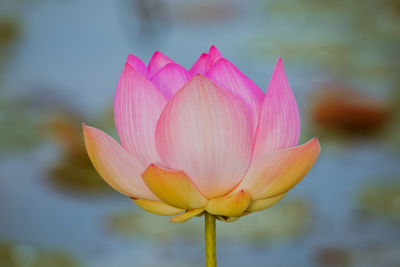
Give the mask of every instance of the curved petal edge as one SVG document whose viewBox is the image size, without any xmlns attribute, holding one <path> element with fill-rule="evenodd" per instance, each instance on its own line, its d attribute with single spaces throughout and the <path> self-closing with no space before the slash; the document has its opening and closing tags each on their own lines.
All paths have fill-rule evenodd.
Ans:
<svg viewBox="0 0 400 267">
<path fill-rule="evenodd" d="M 102 178 L 112 187 L 121 193 L 132 197 L 157 200 L 157 198 L 146 186 L 143 182 L 140 176 L 143 168 L 139 161 L 126 151 L 122 147 L 119 143 L 102 131 L 100 130 L 83 124 L 84 139 L 86 148 L 93 165 Z"/>
<path fill-rule="evenodd" d="M 253 120 L 253 125 L 254 129 L 256 129 L 259 119 L 261 108 L 264 98 L 264 94 L 260 88 L 252 81 L 240 71 L 237 67 L 227 60 L 222 58 L 217 61 L 210 69 L 205 75 L 214 81 L 223 88 L 231 92 L 242 99 L 248 106 L 251 111 Z"/>
<path fill-rule="evenodd" d="M 141 199 L 137 199 L 131 198 L 139 207 L 148 212 L 159 215 L 164 216 L 169 216 L 178 214 L 184 211 L 184 209 L 179 209 L 166 204 L 160 201 L 149 200 Z"/>
<path fill-rule="evenodd" d="M 240 98 L 221 88 L 207 78 L 198 74 L 190 81 L 168 102 L 159 119 L 156 130 L 156 147 L 162 161 L 168 168 L 182 170 L 189 176 L 203 194 L 209 199 L 224 196 L 236 186 L 242 179 L 250 163 L 254 137 L 250 111 Z"/>
<path fill-rule="evenodd" d="M 298 146 L 269 153 L 261 157 L 251 165 L 241 184 L 234 190 L 246 189 L 251 193 L 253 200 L 263 199 L 276 196 L 288 191 L 305 177 L 314 164 L 320 152 L 320 146 L 317 138 L 312 138 L 308 143 Z"/>
<path fill-rule="evenodd" d="M 241 190 L 234 194 L 220 198 L 216 199 L 209 200 L 206 210 L 208 212 L 215 215 L 219 215 L 231 217 L 235 217 L 240 215 L 246 210 L 249 205 L 251 201 L 251 195 L 245 190 Z"/>
<path fill-rule="evenodd" d="M 197 209 L 187 210 L 185 213 L 177 215 L 171 218 L 170 221 L 174 223 L 180 223 L 185 222 L 192 218 L 192 217 L 201 215 L 204 211 L 204 208 L 201 208 Z"/>
<path fill-rule="evenodd" d="M 154 162 L 159 162 L 159 157 L 155 145 L 155 131 L 158 119 L 167 102 L 165 98 L 157 88 L 143 75 L 129 64 L 126 64 L 120 78 L 115 95 L 114 106 L 114 111 L 115 123 L 122 146 L 141 161 L 141 164 L 145 167 Z"/>
<path fill-rule="evenodd" d="M 274 197 L 265 199 L 255 200 L 250 203 L 247 209 L 248 212 L 254 212 L 263 210 L 268 208 L 274 205 L 280 201 L 286 194 L 286 193 Z"/>
<path fill-rule="evenodd" d="M 253 162 L 263 155 L 270 152 L 298 145 L 300 130 L 300 118 L 296 100 L 287 80 L 283 65 L 282 59 L 280 57 L 277 62 L 267 89 L 261 110 L 259 121 L 257 128 L 253 156 Z"/>
<path fill-rule="evenodd" d="M 163 169 L 153 164 L 151 164 L 142 175 L 143 181 L 152 192 L 165 203 L 174 207 L 184 209 L 193 209 L 205 207 L 208 201 L 199 191 L 187 175 L 182 171 L 172 171 Z"/>
</svg>

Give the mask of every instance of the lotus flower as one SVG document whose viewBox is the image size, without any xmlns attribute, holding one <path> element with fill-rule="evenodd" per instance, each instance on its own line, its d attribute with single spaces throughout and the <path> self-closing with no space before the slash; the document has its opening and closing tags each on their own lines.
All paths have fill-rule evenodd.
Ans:
<svg viewBox="0 0 400 267">
<path fill-rule="evenodd" d="M 278 59 L 265 95 L 261 89 L 230 62 L 221 56 L 220 52 L 213 45 L 208 53 L 204 53 L 188 71 L 160 52 L 154 53 L 147 67 L 137 56 L 129 55 L 118 84 L 114 102 L 115 122 L 121 144 L 99 129 L 83 125 L 86 147 L 90 158 L 96 169 L 108 184 L 121 193 L 130 197 L 138 206 L 151 213 L 169 216 L 174 215 L 171 222 L 182 222 L 205 212 L 215 215 L 221 220 L 232 221 L 247 214 L 268 208 L 283 198 L 288 191 L 304 178 L 313 165 L 320 152 L 319 141 L 315 138 L 298 147 L 300 128 L 299 111 L 285 74 L 282 59 Z"/>
</svg>

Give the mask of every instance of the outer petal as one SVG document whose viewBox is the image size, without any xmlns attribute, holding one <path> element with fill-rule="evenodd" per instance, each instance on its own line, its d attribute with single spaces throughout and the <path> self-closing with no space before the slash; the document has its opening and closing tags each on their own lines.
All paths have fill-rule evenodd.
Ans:
<svg viewBox="0 0 400 267">
<path fill-rule="evenodd" d="M 127 63 L 129 64 L 143 75 L 146 76 L 147 76 L 148 73 L 147 68 L 144 62 L 139 58 L 131 54 L 132 55 L 128 55 L 127 59 Z"/>
<path fill-rule="evenodd" d="M 205 207 L 207 203 L 207 200 L 198 190 L 187 175 L 181 171 L 164 170 L 152 164 L 146 170 L 142 175 L 143 180 L 149 189 L 164 202 L 175 207 L 185 209 L 192 209 Z"/>
<path fill-rule="evenodd" d="M 263 199 L 276 196 L 288 191 L 304 178 L 312 167 L 320 152 L 320 146 L 317 138 L 315 138 L 303 145 L 270 153 L 260 158 L 252 164 L 241 184 L 234 190 L 247 189 L 251 194 L 253 200 Z"/>
<path fill-rule="evenodd" d="M 180 213 L 184 211 L 183 209 L 179 209 L 168 205 L 160 201 L 149 200 L 139 199 L 132 199 L 139 207 L 148 212 L 163 216 L 169 216 L 174 215 Z"/>
<path fill-rule="evenodd" d="M 184 84 L 188 82 L 189 76 L 187 70 L 179 65 L 174 63 L 170 63 L 165 66 L 152 77 L 151 80 L 155 86 L 159 89 L 166 99 L 170 99 L 176 92 L 184 86 Z"/>
<path fill-rule="evenodd" d="M 189 210 L 182 214 L 175 216 L 174 217 L 169 220 L 174 223 L 178 223 L 185 222 L 192 218 L 192 217 L 200 215 L 204 210 L 204 208 L 201 208 L 197 209 Z"/>
<path fill-rule="evenodd" d="M 253 140 L 253 130 L 250 113 L 247 107 L 239 98 L 220 88 L 203 76 L 197 75 L 186 84 L 170 101 L 161 114 L 156 131 L 156 142 L 157 150 L 164 163 L 170 168 L 183 170 L 188 175 L 207 198 L 216 198 L 224 195 L 241 181 L 249 165 Z"/>
<path fill-rule="evenodd" d="M 255 127 L 256 129 L 258 122 L 262 104 L 264 98 L 264 94 L 260 88 L 231 63 L 225 59 L 220 59 L 214 64 L 206 75 L 206 76 L 214 81 L 223 88 L 229 90 L 242 99 L 249 107 L 252 113 L 254 129 Z"/>
<path fill-rule="evenodd" d="M 148 77 L 150 78 L 157 72 L 165 66 L 170 63 L 174 63 L 173 61 L 162 53 L 158 51 L 156 51 L 151 58 L 148 65 Z"/>
<path fill-rule="evenodd" d="M 191 68 L 189 71 L 190 78 L 191 77 L 197 74 L 206 74 L 213 65 L 216 62 L 223 57 L 215 46 L 211 46 L 209 52 L 207 53 L 203 53 Z"/>
<path fill-rule="evenodd" d="M 234 222 L 238 220 L 239 219 L 241 218 L 239 217 L 232 217 L 220 216 L 216 216 L 217 219 L 222 221 L 225 222 Z"/>
<path fill-rule="evenodd" d="M 295 98 L 291 90 L 285 74 L 282 60 L 280 57 L 276 64 L 270 83 L 266 92 L 265 98 L 263 103 L 256 135 L 253 158 L 253 162 L 261 156 L 269 152 L 297 145 L 300 131 L 300 124 L 299 113 Z"/>
<path fill-rule="evenodd" d="M 247 209 L 248 212 L 253 212 L 263 210 L 268 208 L 274 205 L 280 201 L 286 194 L 286 193 L 279 195 L 274 197 L 265 199 L 255 200 L 251 202 Z"/>
<path fill-rule="evenodd" d="M 242 214 L 248 207 L 251 200 L 251 195 L 245 190 L 241 190 L 234 194 L 217 199 L 213 199 L 209 201 L 207 206 L 206 211 L 212 214 L 226 216 L 238 216 Z"/>
<path fill-rule="evenodd" d="M 158 200 L 146 186 L 140 177 L 143 167 L 137 159 L 136 159 L 126 151 L 112 138 L 102 131 L 95 128 L 83 125 L 85 143 L 88 154 L 93 164 L 97 171 L 108 184 L 116 190 L 123 194 L 133 197 L 139 198 Z"/>
<path fill-rule="evenodd" d="M 126 64 L 118 84 L 114 102 L 114 112 L 116 125 L 121 142 L 123 146 L 140 160 L 143 166 L 147 166 L 153 162 L 159 162 L 159 158 L 155 146 L 155 130 L 158 118 L 167 101 L 153 84 L 139 72 L 128 64 Z"/>
</svg>

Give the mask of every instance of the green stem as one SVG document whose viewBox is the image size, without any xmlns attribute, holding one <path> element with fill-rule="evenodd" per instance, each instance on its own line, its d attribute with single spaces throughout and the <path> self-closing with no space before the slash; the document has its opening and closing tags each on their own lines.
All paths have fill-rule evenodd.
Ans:
<svg viewBox="0 0 400 267">
<path fill-rule="evenodd" d="M 213 215 L 207 212 L 205 212 L 205 241 L 206 263 L 206 267 L 215 267 L 217 266 L 216 253 L 216 219 L 215 215 Z"/>
</svg>

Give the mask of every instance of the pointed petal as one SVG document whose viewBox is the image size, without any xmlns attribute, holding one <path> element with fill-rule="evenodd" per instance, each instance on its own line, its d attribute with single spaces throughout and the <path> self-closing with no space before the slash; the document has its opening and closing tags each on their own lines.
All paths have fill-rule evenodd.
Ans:
<svg viewBox="0 0 400 267">
<path fill-rule="evenodd" d="M 184 211 L 184 209 L 179 209 L 168 205 L 160 201 L 149 200 L 141 199 L 132 199 L 139 207 L 148 212 L 159 215 L 164 216 L 169 216 L 174 215 L 180 213 Z"/>
<path fill-rule="evenodd" d="M 276 196 L 288 191 L 304 178 L 314 164 L 320 152 L 320 147 L 317 137 L 307 143 L 299 146 L 273 152 L 261 157 L 251 165 L 245 177 L 240 185 L 235 190 L 245 189 L 249 191 L 253 200 L 268 198 Z"/>
<path fill-rule="evenodd" d="M 270 198 L 257 200 L 251 201 L 251 202 L 247 209 L 248 212 L 254 212 L 266 209 L 274 205 L 280 201 L 286 194 L 286 193 Z"/>
<path fill-rule="evenodd" d="M 203 53 L 191 68 L 189 71 L 189 76 L 192 77 L 197 74 L 200 74 L 205 75 L 213 65 L 216 62 L 223 57 L 215 46 L 211 46 L 209 52 L 207 53 Z"/>
<path fill-rule="evenodd" d="M 160 91 L 164 95 L 166 99 L 170 99 L 176 92 L 184 86 L 184 84 L 188 82 L 189 76 L 187 70 L 179 65 L 174 63 L 168 64 L 155 74 L 151 79 L 153 83 Z"/>
<path fill-rule="evenodd" d="M 180 223 L 185 222 L 192 218 L 192 217 L 197 216 L 203 212 L 204 210 L 204 208 L 201 208 L 197 209 L 189 210 L 182 214 L 175 216 L 169 220 L 172 222 L 175 223 Z"/>
<path fill-rule="evenodd" d="M 223 88 L 227 89 L 237 96 L 241 98 L 248 106 L 252 113 L 253 123 L 254 129 L 257 127 L 259 116 L 261 109 L 262 103 L 264 98 L 264 94 L 260 88 L 231 63 L 225 59 L 220 59 L 214 64 L 206 75 L 209 78 L 214 81 Z"/>
<path fill-rule="evenodd" d="M 207 53 L 203 53 L 194 64 L 190 69 L 189 72 L 190 77 L 192 77 L 197 74 L 202 74 L 204 75 L 207 71 L 207 65 L 208 59 L 209 57 Z"/>
<path fill-rule="evenodd" d="M 156 146 L 162 161 L 170 168 L 183 170 L 192 180 L 203 194 L 208 198 L 216 198 L 224 195 L 239 183 L 243 177 L 249 165 L 253 141 L 253 130 L 250 113 L 247 107 L 239 98 L 220 88 L 203 76 L 197 75 L 186 84 L 170 101 L 161 114 L 156 131 Z"/>
<path fill-rule="evenodd" d="M 210 63 L 209 62 L 210 67 L 216 62 L 220 59 L 222 59 L 223 58 L 221 54 L 217 48 L 213 45 L 212 45 L 209 50 L 208 55 L 209 55 L 209 59 Z"/>
<path fill-rule="evenodd" d="M 123 147 L 138 158 L 143 166 L 147 166 L 153 162 L 159 162 L 159 158 L 155 146 L 155 130 L 158 118 L 167 101 L 153 84 L 139 72 L 128 64 L 126 64 L 118 84 L 114 102 L 114 111 L 116 127 Z"/>
<path fill-rule="evenodd" d="M 285 74 L 282 60 L 280 57 L 277 62 L 268 87 L 262 107 L 256 137 L 253 155 L 253 162 L 266 153 L 294 146 L 298 144 L 300 129 L 300 121 L 298 108 L 293 94 L 291 90 Z"/>
<path fill-rule="evenodd" d="M 217 219 L 222 221 L 225 222 L 234 222 L 238 220 L 239 219 L 241 218 L 239 217 L 232 217 L 220 216 L 216 216 Z"/>
<path fill-rule="evenodd" d="M 187 175 L 181 171 L 174 171 L 162 169 L 155 165 L 151 164 L 142 175 L 143 180 L 149 189 L 164 202 L 175 207 L 185 209 L 192 209 L 205 207 L 207 203 L 207 200 L 198 190 Z"/>
<path fill-rule="evenodd" d="M 143 167 L 137 159 L 136 159 L 126 151 L 112 138 L 99 129 L 83 125 L 84 137 L 86 148 L 89 156 L 95 168 L 102 178 L 112 187 L 121 193 L 132 197 L 157 200 L 153 193 L 148 189 L 140 177 Z"/>
<path fill-rule="evenodd" d="M 126 62 L 129 64 L 143 75 L 146 76 L 147 76 L 147 68 L 144 62 L 139 58 L 134 55 L 130 54 L 131 55 L 128 55 Z"/>
<path fill-rule="evenodd" d="M 170 63 L 174 63 L 173 61 L 162 53 L 158 51 L 156 51 L 151 58 L 148 65 L 148 77 L 150 78 L 161 69 L 165 66 Z"/>
<path fill-rule="evenodd" d="M 216 199 L 210 199 L 207 205 L 206 211 L 212 214 L 226 216 L 238 216 L 244 212 L 247 208 L 251 200 L 250 194 L 245 190 L 241 190 L 234 194 L 220 198 Z"/>
<path fill-rule="evenodd" d="M 216 216 L 217 219 L 222 221 L 225 222 L 234 222 L 241 218 L 242 217 L 247 216 L 245 215 L 251 214 L 251 212 L 245 211 L 243 213 L 238 216 L 232 217 L 224 216 L 218 215 L 220 216 Z"/>
<path fill-rule="evenodd" d="M 210 48 L 209 52 L 208 50 L 208 67 L 207 71 L 209 71 L 212 66 L 219 60 L 223 58 L 223 57 L 217 48 L 213 45 Z"/>
</svg>

